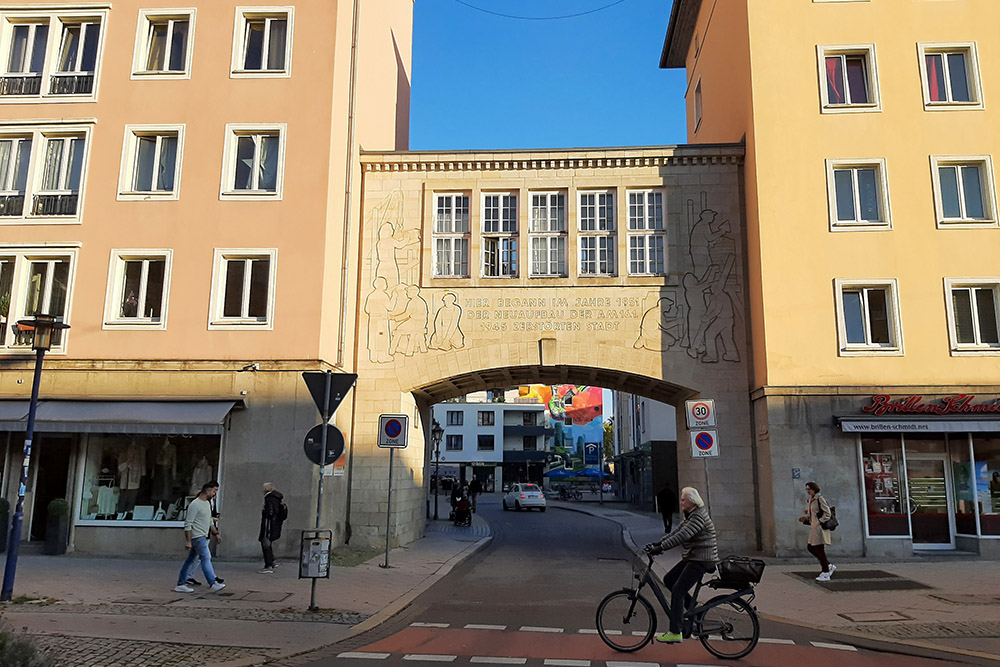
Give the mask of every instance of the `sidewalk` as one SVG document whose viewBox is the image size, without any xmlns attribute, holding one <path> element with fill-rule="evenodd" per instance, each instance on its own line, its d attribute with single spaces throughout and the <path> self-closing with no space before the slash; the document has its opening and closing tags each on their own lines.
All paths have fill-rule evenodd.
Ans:
<svg viewBox="0 0 1000 667">
<path fill-rule="evenodd" d="M 36 634 L 40 645 L 58 656 L 66 667 L 132 665 L 183 667 L 199 665 L 257 665 L 269 658 L 285 657 L 331 644 L 369 629 L 388 619 L 490 540 L 489 524 L 477 516 L 471 528 L 458 528 L 445 521 L 429 522 L 425 538 L 389 552 L 389 569 L 382 569 L 383 553 L 353 567 L 331 567 L 331 579 L 317 581 L 317 613 L 308 612 L 311 580 L 299 580 L 296 561 L 282 561 L 272 575 L 257 575 L 260 563 L 213 561 L 219 576 L 224 577 L 227 588 L 213 595 L 203 583 L 192 595 L 172 592 L 183 555 L 169 560 L 143 560 L 25 555 L 19 559 L 15 596 L 21 603 L 0 606 L 0 617 L 6 626 Z"/>
<path fill-rule="evenodd" d="M 765 559 L 768 563 L 763 582 L 758 588 L 755 603 L 762 616 L 781 622 L 838 634 L 842 642 L 862 645 L 865 640 L 876 640 L 919 651 L 928 649 L 961 658 L 1000 660 L 1000 575 L 1000 563 L 969 558 L 925 557 L 890 562 L 871 559 L 837 559 L 834 552 L 830 558 L 839 566 L 833 580 L 838 587 L 852 590 L 834 591 L 813 581 L 819 569 L 814 559 Z M 550 501 L 550 507 L 585 513 L 621 523 L 627 545 L 636 550 L 662 536 L 662 523 L 658 515 L 635 512 L 620 507 Z M 669 552 L 657 559 L 655 569 L 661 576 L 678 561 L 679 554 Z"/>
</svg>

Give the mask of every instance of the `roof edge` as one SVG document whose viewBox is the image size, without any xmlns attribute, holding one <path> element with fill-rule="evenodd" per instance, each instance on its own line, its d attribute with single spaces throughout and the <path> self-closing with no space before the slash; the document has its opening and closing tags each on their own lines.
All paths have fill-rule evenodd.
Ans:
<svg viewBox="0 0 1000 667">
<path fill-rule="evenodd" d="M 673 68 L 684 68 L 686 64 L 686 55 L 693 37 L 694 30 L 701 5 L 701 0 L 674 0 L 660 58 L 659 67 L 664 69 Z"/>
<path fill-rule="evenodd" d="M 414 150 L 394 151 L 360 150 L 360 159 L 362 163 L 387 158 L 440 159 L 450 156 L 461 157 L 467 160 L 497 160 L 507 156 L 521 160 L 546 159 L 559 155 L 581 159 L 613 158 L 676 154 L 682 156 L 743 155 L 746 145 L 741 142 L 725 143 L 682 144 L 662 145 L 590 147 L 562 148 L 473 149 L 443 150 Z"/>
</svg>

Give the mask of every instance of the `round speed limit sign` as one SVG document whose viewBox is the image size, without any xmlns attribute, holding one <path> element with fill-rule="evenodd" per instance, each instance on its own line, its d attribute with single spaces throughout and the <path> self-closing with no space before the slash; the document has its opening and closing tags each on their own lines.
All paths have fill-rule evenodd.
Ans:
<svg viewBox="0 0 1000 667">
<path fill-rule="evenodd" d="M 698 399 L 686 401 L 686 410 L 687 424 L 689 428 L 702 428 L 716 426 L 715 406 L 713 399 Z"/>
</svg>

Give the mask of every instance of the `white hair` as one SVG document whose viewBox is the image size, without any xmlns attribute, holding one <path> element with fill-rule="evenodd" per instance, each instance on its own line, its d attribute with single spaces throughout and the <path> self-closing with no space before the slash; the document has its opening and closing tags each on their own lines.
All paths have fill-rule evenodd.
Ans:
<svg viewBox="0 0 1000 667">
<path fill-rule="evenodd" d="M 685 498 L 698 507 L 704 507 L 705 503 L 697 489 L 690 487 L 685 487 L 681 490 L 680 497 Z"/>
</svg>

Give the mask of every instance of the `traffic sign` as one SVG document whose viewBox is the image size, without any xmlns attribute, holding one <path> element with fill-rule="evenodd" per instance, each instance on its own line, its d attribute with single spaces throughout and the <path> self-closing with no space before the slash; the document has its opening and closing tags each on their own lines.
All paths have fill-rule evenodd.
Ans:
<svg viewBox="0 0 1000 667">
<path fill-rule="evenodd" d="M 691 430 L 692 457 L 696 458 L 719 457 L 718 435 L 716 430 Z"/>
<path fill-rule="evenodd" d="M 327 418 L 333 415 L 357 380 L 357 374 L 351 373 L 337 373 L 317 371 L 307 371 L 302 373 L 303 378 L 312 397 L 321 414 Z M 326 385 L 328 373 L 330 377 L 330 386 L 329 401 L 326 400 Z"/>
<path fill-rule="evenodd" d="M 335 425 L 326 424 L 327 433 L 326 454 L 326 462 L 321 464 L 322 454 L 322 434 L 324 425 L 320 424 L 310 429 L 304 440 L 304 450 L 308 459 L 317 465 L 330 465 L 339 459 L 345 449 L 345 436 Z"/>
<path fill-rule="evenodd" d="M 379 430 L 378 447 L 382 448 L 397 449 L 402 449 L 407 447 L 408 443 L 408 416 L 403 414 L 384 414 L 379 416 Z"/>
<path fill-rule="evenodd" d="M 717 426 L 714 399 L 698 399 L 696 400 L 689 400 L 685 402 L 687 427 L 690 429 L 699 429 Z"/>
</svg>

